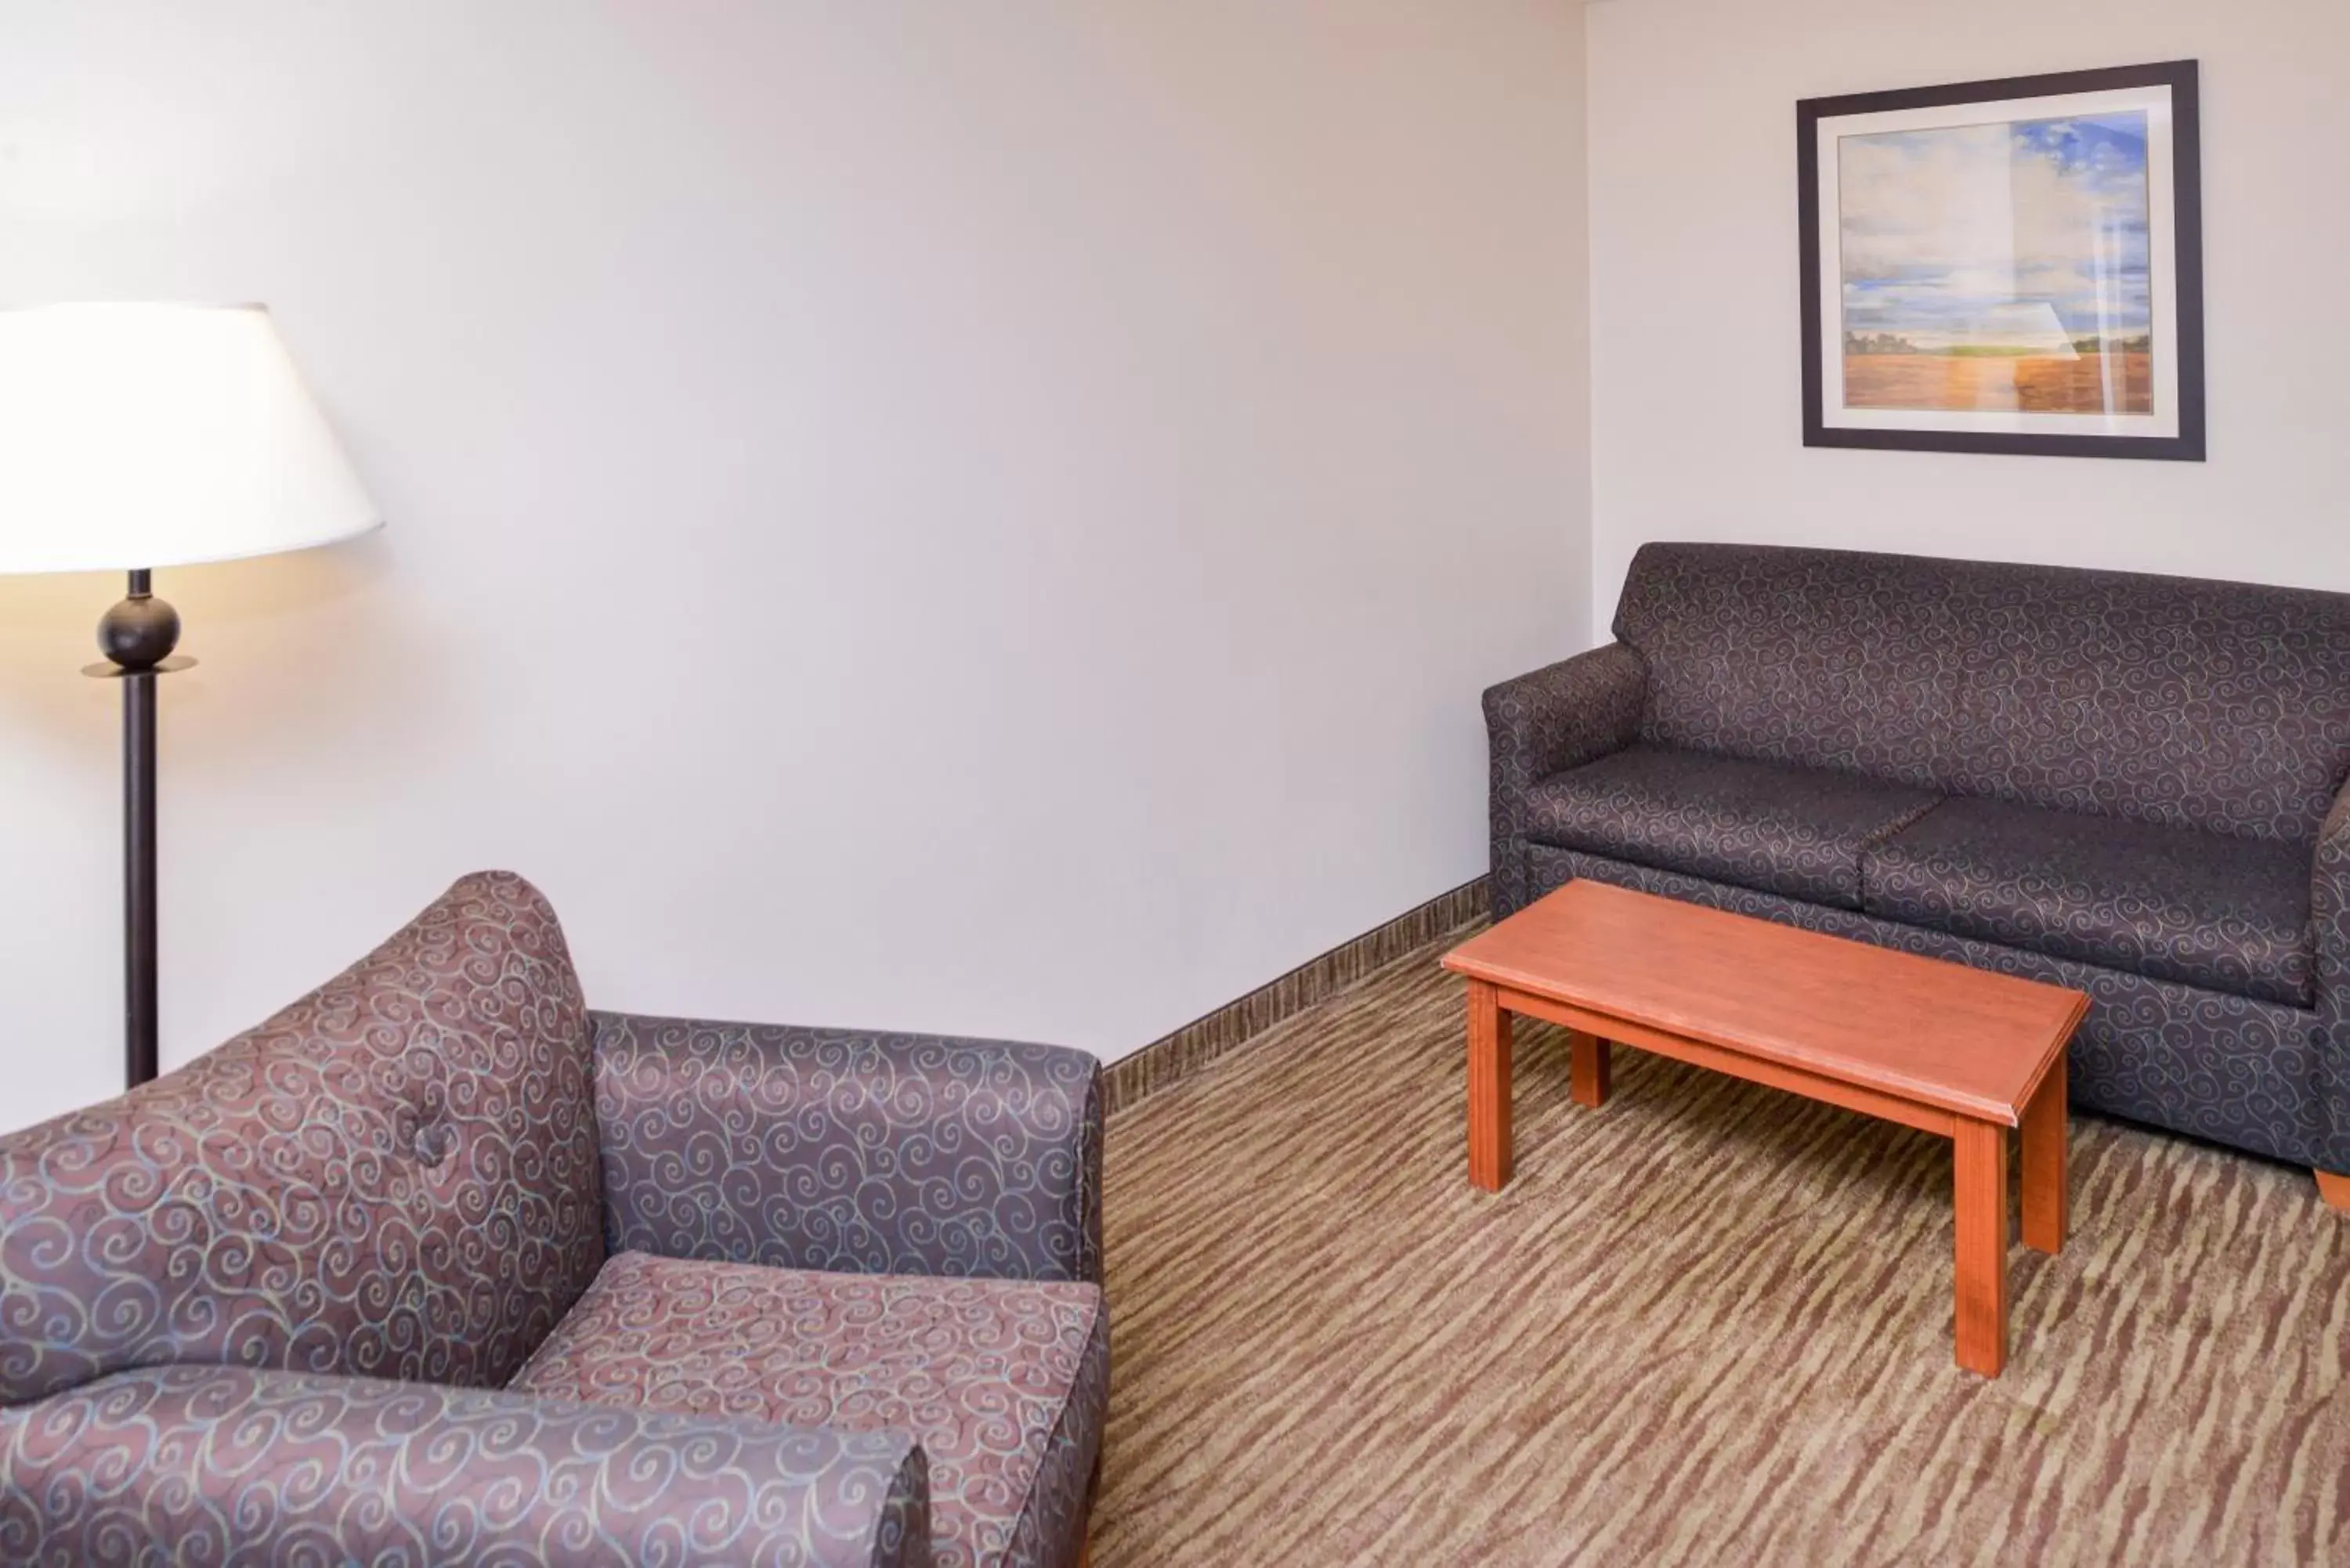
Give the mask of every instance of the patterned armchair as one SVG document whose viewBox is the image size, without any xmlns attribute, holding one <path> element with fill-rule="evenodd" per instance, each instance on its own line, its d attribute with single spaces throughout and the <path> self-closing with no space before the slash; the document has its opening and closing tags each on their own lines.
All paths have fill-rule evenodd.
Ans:
<svg viewBox="0 0 2350 1568">
<path fill-rule="evenodd" d="M 1043 1046 L 640 1018 L 587 1012 L 553 910 L 517 877 L 469 876 L 371 956 L 255 1030 L 126 1096 L 0 1139 L 0 1561 L 10 1563 L 425 1564 L 1075 1564 L 1081 1553 L 1108 1385 L 1107 1319 L 1099 1283 L 1100 1090 L 1091 1055 Z"/>
<path fill-rule="evenodd" d="M 2069 1057 L 2072 1103 L 2316 1168 L 2329 1200 L 2350 1206 L 2350 595 L 2123 574 L 1804 549 L 1650 544 L 1633 561 L 1615 619 L 1616 642 L 1487 691 L 1496 915 L 1584 876 L 2081 989 L 2094 1002 Z"/>
</svg>

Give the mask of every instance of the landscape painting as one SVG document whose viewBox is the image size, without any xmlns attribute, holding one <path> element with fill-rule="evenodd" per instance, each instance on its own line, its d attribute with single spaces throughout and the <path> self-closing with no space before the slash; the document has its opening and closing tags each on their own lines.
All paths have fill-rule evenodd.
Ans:
<svg viewBox="0 0 2350 1568">
<path fill-rule="evenodd" d="M 2152 408 L 2152 297 L 2147 114 L 2136 111 L 1844 137 L 1837 143 L 1846 407 L 2148 414 Z"/>
<path fill-rule="evenodd" d="M 1806 445 L 2201 461 L 2204 455 L 2199 66 L 2177 62 L 1814 99 L 1798 104 L 1798 219 L 1802 237 L 1804 435 Z"/>
</svg>

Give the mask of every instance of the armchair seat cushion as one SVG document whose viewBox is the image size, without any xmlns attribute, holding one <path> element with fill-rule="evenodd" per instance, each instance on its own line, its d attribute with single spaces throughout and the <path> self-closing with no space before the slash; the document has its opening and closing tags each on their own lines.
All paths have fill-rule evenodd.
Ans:
<svg viewBox="0 0 2350 1568">
<path fill-rule="evenodd" d="M 1756 762 L 1685 750 L 1635 745 L 1543 781 L 1527 793 L 1528 836 L 1534 841 L 1847 909 L 1860 908 L 1862 857 L 1868 846 L 1915 820 L 1939 799 L 1934 794 L 1839 772 Z"/>
<path fill-rule="evenodd" d="M 513 1388 L 548 1397 L 862 1432 L 889 1429 L 915 1437 L 928 1455 L 934 1560 L 939 1568 L 1075 1563 L 1108 1393 L 1107 1319 L 1101 1289 L 1089 1282 L 831 1273 L 623 1252 L 609 1259 L 580 1302 L 514 1380 Z"/>
<path fill-rule="evenodd" d="M 2312 1004 L 2314 961 L 2310 923 L 2313 852 L 2310 846 L 1971 797 L 1949 799 L 1872 850 L 1867 865 L 1867 910 L 1886 918 L 2145 976 L 2298 1007 Z"/>
</svg>

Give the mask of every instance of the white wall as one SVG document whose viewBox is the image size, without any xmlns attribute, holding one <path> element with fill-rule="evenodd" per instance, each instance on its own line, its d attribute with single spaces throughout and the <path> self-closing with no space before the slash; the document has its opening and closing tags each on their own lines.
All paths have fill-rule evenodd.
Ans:
<svg viewBox="0 0 2350 1568">
<path fill-rule="evenodd" d="M 2350 55 L 2350 6 L 2342 0 L 1607 0 L 1589 12 L 1594 432 L 1594 623 L 1603 637 L 1631 554 L 1646 539 L 1742 540 L 2117 567 L 2350 588 L 2350 323 L 2342 291 L 2350 279 L 2350 99 L 2340 74 Z M 2181 57 L 2202 60 L 2210 462 L 2203 464 L 1804 449 L 1801 443 L 1794 112 L 1800 98 Z"/>
<path fill-rule="evenodd" d="M 1570 0 L 1319 0 L 1279 6 L 1045 0 L 970 6 L 917 0 L 365 1 L 7 0 L 0 68 L 0 301 L 140 296 L 266 300 L 392 523 L 370 542 L 308 556 L 161 574 L 203 667 L 165 686 L 164 1059 L 179 1064 L 333 972 L 470 867 L 514 866 L 550 892 L 597 1004 L 1046 1037 L 1115 1056 L 1483 869 L 1482 687 L 1587 641 L 1581 15 Z M 100 1097 L 120 1084 L 115 693 L 76 674 L 115 580 L 0 580 L 0 1127 Z"/>
</svg>

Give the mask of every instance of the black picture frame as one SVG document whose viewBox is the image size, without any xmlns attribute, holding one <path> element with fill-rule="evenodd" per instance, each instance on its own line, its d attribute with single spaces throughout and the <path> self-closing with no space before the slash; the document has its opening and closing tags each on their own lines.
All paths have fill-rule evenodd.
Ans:
<svg viewBox="0 0 2350 1568">
<path fill-rule="evenodd" d="M 2199 62 L 2191 59 L 1806 99 L 1797 103 L 1804 444 L 1819 447 L 2200 462 L 2206 459 L 2202 234 L 2200 188 Z M 2175 281 L 2178 424 L 2175 436 L 2148 436 L 1846 428 L 1825 423 L 1824 406 L 1819 164 L 1819 122 L 1846 116 L 2149 87 L 2168 87 L 2170 95 L 2173 242 L 2170 261 Z"/>
</svg>

